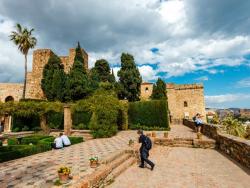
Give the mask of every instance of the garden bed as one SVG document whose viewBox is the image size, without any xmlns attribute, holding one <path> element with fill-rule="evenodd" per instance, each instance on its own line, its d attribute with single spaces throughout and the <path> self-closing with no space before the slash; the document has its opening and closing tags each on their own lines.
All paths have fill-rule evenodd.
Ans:
<svg viewBox="0 0 250 188">
<path fill-rule="evenodd" d="M 16 138 L 14 138 L 8 139 L 8 146 L 0 146 L 0 162 L 3 162 L 23 157 L 28 156 L 39 153 L 51 150 L 51 142 L 52 144 L 54 140 L 54 136 L 38 135 L 34 135 L 36 136 L 29 136 L 25 137 L 22 139 L 20 144 L 19 145 Z M 78 143 L 83 142 L 83 138 L 81 137 L 69 137 L 70 140 L 72 145 Z"/>
</svg>

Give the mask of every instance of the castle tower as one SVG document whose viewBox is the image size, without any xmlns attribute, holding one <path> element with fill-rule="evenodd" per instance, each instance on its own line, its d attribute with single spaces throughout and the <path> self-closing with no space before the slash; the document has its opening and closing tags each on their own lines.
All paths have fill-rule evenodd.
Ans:
<svg viewBox="0 0 250 188">
<path fill-rule="evenodd" d="M 33 52 L 33 57 L 32 72 L 28 72 L 27 79 L 27 85 L 26 98 L 37 99 L 45 99 L 44 93 L 43 92 L 41 88 L 41 82 L 43 75 L 43 71 L 44 67 L 48 62 L 49 58 L 54 54 L 52 50 L 48 49 L 38 49 Z M 60 56 L 61 61 L 64 65 L 64 69 L 66 73 L 68 73 L 73 65 L 75 56 L 75 49 L 73 48 L 69 50 L 69 56 Z M 82 49 L 84 61 L 84 65 L 87 70 L 88 68 L 88 55 L 85 50 Z"/>
</svg>

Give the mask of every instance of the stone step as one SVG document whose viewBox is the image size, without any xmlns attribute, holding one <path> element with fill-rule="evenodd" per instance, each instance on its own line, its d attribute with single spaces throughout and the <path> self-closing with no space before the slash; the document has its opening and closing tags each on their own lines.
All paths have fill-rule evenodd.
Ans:
<svg viewBox="0 0 250 188">
<path fill-rule="evenodd" d="M 128 168 L 133 165 L 136 161 L 137 160 L 133 157 L 131 157 L 115 169 L 112 171 L 113 177 L 115 178 L 117 177 Z"/>
<path fill-rule="evenodd" d="M 184 140 L 174 140 L 172 141 L 167 142 L 165 143 L 174 144 L 191 144 L 192 146 L 193 142 L 194 141 Z"/>
<path fill-rule="evenodd" d="M 120 165 L 126 161 L 130 158 L 131 158 L 131 155 L 127 153 L 124 154 L 110 163 L 110 165 L 112 169 L 113 170 L 120 166 Z"/>
<path fill-rule="evenodd" d="M 182 147 L 193 148 L 193 145 L 191 144 L 174 144 L 172 145 L 168 145 L 171 147 Z"/>
<path fill-rule="evenodd" d="M 122 151 L 118 151 L 112 154 L 106 158 L 104 158 L 101 162 L 101 164 L 108 164 L 114 161 L 121 156 L 127 152 L 120 150 Z"/>
</svg>

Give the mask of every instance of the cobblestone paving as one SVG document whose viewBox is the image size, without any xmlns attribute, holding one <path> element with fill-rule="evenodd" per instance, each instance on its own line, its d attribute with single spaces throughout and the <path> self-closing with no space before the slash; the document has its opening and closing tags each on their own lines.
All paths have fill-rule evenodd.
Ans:
<svg viewBox="0 0 250 188">
<path fill-rule="evenodd" d="M 118 177 L 113 184 L 112 184 L 107 188 L 167 188 L 165 187 L 174 188 L 250 188 L 250 171 L 239 166 L 234 162 L 215 150 L 209 149 L 184 148 L 178 147 L 172 148 L 159 146 L 154 148 L 150 157 L 156 164 L 154 171 L 147 169 L 142 169 L 134 165 L 127 170 Z"/>
<path fill-rule="evenodd" d="M 23 188 L 32 187 L 51 187 L 52 183 L 57 177 L 57 170 L 60 166 L 65 165 L 71 167 L 72 171 L 72 175 L 76 175 L 81 177 L 84 176 L 85 171 L 89 168 L 89 163 L 88 159 L 92 156 L 97 156 L 101 159 L 109 155 L 110 154 L 126 147 L 129 139 L 135 139 L 137 135 L 135 131 L 126 131 L 120 132 L 117 136 L 107 139 L 100 139 L 92 140 L 71 146 L 62 150 L 55 150 L 11 161 L 3 163 L 0 163 L 0 188 L 11 187 L 19 187 Z"/>
</svg>

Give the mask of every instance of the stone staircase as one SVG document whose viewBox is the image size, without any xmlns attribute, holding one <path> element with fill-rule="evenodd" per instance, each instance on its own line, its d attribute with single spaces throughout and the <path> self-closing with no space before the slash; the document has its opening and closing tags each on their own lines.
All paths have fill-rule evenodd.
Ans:
<svg viewBox="0 0 250 188">
<path fill-rule="evenodd" d="M 100 166 L 95 169 L 90 173 L 76 183 L 75 183 L 70 187 L 79 188 L 86 188 L 103 187 L 112 183 L 117 176 L 118 176 L 128 168 L 134 164 L 137 160 L 138 153 L 133 150 L 124 150 L 115 153 L 103 160 L 101 162 Z"/>
<path fill-rule="evenodd" d="M 159 145 L 167 146 L 172 147 L 180 147 L 197 148 L 205 148 L 203 149 L 210 148 L 214 148 L 216 147 L 216 143 L 215 140 L 209 139 L 210 140 L 206 139 L 206 140 L 191 138 L 154 138 L 154 144 Z"/>
</svg>

